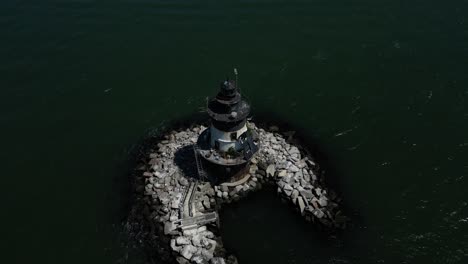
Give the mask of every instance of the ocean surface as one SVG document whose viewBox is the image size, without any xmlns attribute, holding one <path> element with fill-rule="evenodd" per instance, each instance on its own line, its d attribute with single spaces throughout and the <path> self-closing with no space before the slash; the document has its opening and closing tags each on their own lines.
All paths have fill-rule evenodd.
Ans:
<svg viewBox="0 0 468 264">
<path fill-rule="evenodd" d="M 240 88 L 253 105 L 253 119 L 261 113 L 279 121 L 286 121 L 302 132 L 318 151 L 326 174 L 344 199 L 353 227 L 331 238 L 307 224 L 271 192 L 261 192 L 223 211 L 222 225 L 226 246 L 239 257 L 241 264 L 260 263 L 422 263 L 468 263 L 468 2 L 461 0 L 312 0 L 308 1 L 184 0 L 57 0 L 27 1 L 1 0 L 0 5 L 0 73 L 1 257 L 1 263 L 139 263 L 145 259 L 124 246 L 122 228 L 128 206 L 128 183 L 129 157 L 138 142 L 153 130 L 200 111 L 206 99 L 217 91 L 219 82 L 238 68 Z"/>
</svg>

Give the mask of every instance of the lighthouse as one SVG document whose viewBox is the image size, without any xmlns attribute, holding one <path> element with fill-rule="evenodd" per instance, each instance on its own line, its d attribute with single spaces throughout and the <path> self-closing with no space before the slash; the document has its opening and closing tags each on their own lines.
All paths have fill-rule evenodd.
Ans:
<svg viewBox="0 0 468 264">
<path fill-rule="evenodd" d="M 214 165 L 218 172 L 222 170 L 227 177 L 237 174 L 247 165 L 258 150 L 258 138 L 252 130 L 248 128 L 247 119 L 250 113 L 250 106 L 242 96 L 234 80 L 227 79 L 220 84 L 219 90 L 216 96 L 208 100 L 207 106 L 206 110 L 211 120 L 211 124 L 200 136 L 197 143 L 199 155 L 208 163 Z"/>
</svg>

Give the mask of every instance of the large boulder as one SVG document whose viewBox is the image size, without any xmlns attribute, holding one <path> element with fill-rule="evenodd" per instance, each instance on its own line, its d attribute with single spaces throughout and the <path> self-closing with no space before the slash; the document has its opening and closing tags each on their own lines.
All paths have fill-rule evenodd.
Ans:
<svg viewBox="0 0 468 264">
<path fill-rule="evenodd" d="M 321 196 L 318 201 L 319 205 L 323 207 L 325 207 L 329 204 L 328 203 L 327 199 L 323 196 Z"/>
<path fill-rule="evenodd" d="M 176 226 L 171 222 L 165 222 L 164 227 L 164 234 L 167 235 L 173 233 L 174 230 L 176 230 Z"/>
<path fill-rule="evenodd" d="M 307 190 L 303 189 L 305 190 L 300 191 L 300 193 L 304 198 L 308 199 L 312 199 L 314 196 L 311 190 Z"/>
<path fill-rule="evenodd" d="M 181 177 L 178 182 L 179 182 L 180 185 L 184 186 L 188 186 L 189 184 L 188 180 L 184 177 Z"/>
<path fill-rule="evenodd" d="M 176 238 L 176 244 L 179 246 L 183 245 L 187 245 L 190 244 L 190 239 L 188 237 L 182 236 L 180 236 Z"/>
<path fill-rule="evenodd" d="M 287 184 L 285 184 L 283 190 L 286 195 L 289 196 L 292 194 L 293 188 L 291 185 Z"/>
<path fill-rule="evenodd" d="M 325 214 L 322 210 L 318 209 L 315 209 L 313 212 L 313 213 L 316 217 L 320 219 L 324 217 L 325 215 Z"/>
<path fill-rule="evenodd" d="M 273 164 L 271 164 L 267 167 L 266 172 L 268 177 L 273 177 L 275 173 L 275 165 Z"/>
<path fill-rule="evenodd" d="M 296 197 L 297 199 L 299 195 L 299 191 L 295 189 L 294 189 L 291 194 L 291 198 L 294 204 L 295 202 L 296 204 Z"/>
<path fill-rule="evenodd" d="M 301 214 L 303 213 L 305 208 L 305 204 L 302 198 L 303 197 L 298 197 L 297 199 L 297 203 L 299 207 Z"/>
<path fill-rule="evenodd" d="M 283 170 L 279 171 L 279 172 L 277 176 L 279 177 L 283 177 L 287 176 L 287 171 L 286 170 Z"/>
<path fill-rule="evenodd" d="M 217 257 L 216 258 L 212 258 L 210 261 L 210 264 L 226 264 L 225 260 L 223 259 L 225 258 Z"/>
<path fill-rule="evenodd" d="M 191 262 L 198 264 L 200 264 L 207 263 L 207 259 L 206 259 L 201 255 L 195 255 L 191 258 Z"/>
<path fill-rule="evenodd" d="M 185 245 L 180 252 L 181 255 L 185 258 L 189 260 L 190 260 L 195 253 L 196 253 L 197 249 L 197 248 L 192 245 Z"/>
<path fill-rule="evenodd" d="M 290 171 L 294 173 L 298 172 L 300 170 L 296 165 L 292 164 L 289 168 L 289 172 Z"/>
</svg>

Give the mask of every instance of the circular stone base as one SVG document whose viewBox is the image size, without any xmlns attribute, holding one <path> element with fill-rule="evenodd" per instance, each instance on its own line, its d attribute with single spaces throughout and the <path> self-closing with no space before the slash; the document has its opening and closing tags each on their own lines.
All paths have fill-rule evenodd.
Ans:
<svg viewBox="0 0 468 264">
<path fill-rule="evenodd" d="M 290 134 L 288 140 L 281 134 L 267 131 L 250 123 L 250 127 L 260 136 L 259 150 L 247 166 L 243 177 L 219 184 L 199 179 L 193 147 L 198 137 L 206 128 L 202 126 L 196 126 L 189 129 L 168 132 L 142 159 L 141 163 L 135 171 L 135 201 L 128 220 L 127 226 L 134 239 L 141 241 L 161 258 L 166 261 L 176 261 L 180 263 L 237 263 L 235 257 L 227 254 L 219 234 L 217 210 L 224 204 L 236 201 L 259 189 L 265 184 L 277 185 L 277 192 L 295 208 L 306 220 L 325 227 L 342 229 L 348 221 L 339 208 L 340 200 L 336 193 L 324 186 L 323 178 L 319 176 L 318 167 L 311 157 L 307 155 L 303 148 L 292 144 Z"/>
</svg>

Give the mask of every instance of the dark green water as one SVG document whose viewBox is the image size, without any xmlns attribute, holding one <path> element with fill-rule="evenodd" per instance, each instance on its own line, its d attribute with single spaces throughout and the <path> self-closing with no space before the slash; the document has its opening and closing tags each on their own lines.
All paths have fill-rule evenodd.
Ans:
<svg viewBox="0 0 468 264">
<path fill-rule="evenodd" d="M 257 111 L 272 113 L 300 128 L 316 143 L 326 159 L 330 177 L 335 177 L 356 226 L 335 240 L 324 238 L 313 229 L 304 228 L 298 217 L 267 194 L 261 194 L 225 213 L 224 227 L 228 244 L 244 263 L 259 263 L 262 254 L 268 263 L 467 263 L 468 259 L 468 26 L 468 3 L 462 0 L 442 1 L 427 0 L 297 1 L 164 1 L 148 0 L 118 1 L 66 0 L 20 1 L 2 0 L 0 4 L 0 99 L 2 190 L 1 245 L 2 263 L 135 263 L 125 260 L 126 250 L 120 246 L 121 221 L 125 215 L 125 173 L 131 148 L 149 130 L 197 111 L 207 96 L 216 92 L 218 81 L 238 67 L 240 74 L 240 84 Z M 243 237 L 256 230 L 258 234 L 247 241 Z"/>
</svg>

